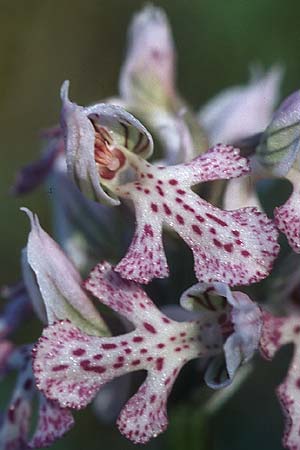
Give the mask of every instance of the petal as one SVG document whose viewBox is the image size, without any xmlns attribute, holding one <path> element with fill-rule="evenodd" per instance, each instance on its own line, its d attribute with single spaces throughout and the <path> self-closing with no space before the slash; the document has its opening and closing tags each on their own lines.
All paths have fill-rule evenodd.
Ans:
<svg viewBox="0 0 300 450">
<path fill-rule="evenodd" d="M 123 316 L 137 326 L 145 319 L 149 317 L 156 319 L 160 318 L 161 314 L 141 287 L 134 283 L 123 279 L 114 271 L 109 263 L 104 262 L 97 265 L 90 274 L 85 284 L 86 289 L 104 304 Z"/>
<path fill-rule="evenodd" d="M 62 132 L 59 128 L 57 134 L 49 141 L 45 150 L 41 158 L 25 166 L 17 173 L 15 181 L 12 188 L 13 195 L 19 195 L 28 193 L 35 189 L 44 182 L 52 170 L 56 160 L 63 151 L 64 149 L 64 144 L 62 134 Z"/>
<path fill-rule="evenodd" d="M 219 94 L 200 110 L 199 115 L 200 122 L 208 132 L 210 137 L 210 143 L 214 144 L 221 142 L 232 144 L 238 140 L 261 131 L 268 125 L 279 93 L 279 86 L 282 76 L 282 71 L 280 67 L 275 67 L 263 76 L 251 80 L 248 85 L 229 88 Z"/>
<path fill-rule="evenodd" d="M 165 255 L 162 245 L 162 226 L 165 225 L 173 229 L 186 242 L 193 252 L 195 263 L 195 272 L 198 280 L 206 282 L 221 281 L 230 285 L 251 283 L 260 280 L 268 275 L 279 249 L 275 227 L 265 214 L 259 212 L 254 208 L 246 208 L 234 211 L 221 211 L 200 198 L 191 190 L 190 186 L 203 181 L 221 178 L 228 178 L 241 175 L 248 172 L 247 160 L 239 156 L 238 150 L 232 147 L 220 145 L 189 163 L 170 167 L 159 167 L 151 166 L 141 160 L 135 160 L 135 165 L 138 166 L 137 181 L 118 187 L 117 192 L 122 197 L 132 200 L 135 208 L 137 225 L 134 237 L 127 254 L 115 269 L 125 278 L 146 284 L 154 278 L 165 278 L 168 273 Z"/>
<path fill-rule="evenodd" d="M 71 429 L 74 424 L 73 416 L 69 410 L 61 408 L 53 402 L 49 401 L 40 393 L 40 403 L 38 415 L 38 422 L 33 436 L 28 444 L 28 447 L 33 449 L 46 447 L 51 445 Z"/>
<path fill-rule="evenodd" d="M 168 96 L 173 95 L 174 83 L 174 73 L 175 53 L 173 41 L 169 24 L 166 16 L 162 10 L 153 6 L 148 6 L 139 13 L 135 15 L 129 30 L 129 38 L 128 49 L 125 62 L 120 75 L 120 88 L 121 96 L 127 101 L 131 103 L 139 103 L 142 99 L 145 104 L 145 98 L 158 104 L 165 101 Z"/>
<path fill-rule="evenodd" d="M 265 131 L 261 139 L 261 141 L 257 149 L 257 157 L 260 163 L 275 176 L 282 176 L 286 175 L 293 165 L 298 157 L 300 146 L 300 91 L 296 91 L 283 101 L 274 115 L 270 124 Z M 299 168 L 299 162 L 297 167 Z"/>
<path fill-rule="evenodd" d="M 169 169 L 169 172 L 178 172 L 176 179 L 191 186 L 201 182 L 210 181 L 218 179 L 228 179 L 242 176 L 250 172 L 250 168 L 247 159 L 241 156 L 239 149 L 229 146 L 218 144 L 202 155 L 196 158 L 190 162 L 183 165 L 174 166 Z"/>
<path fill-rule="evenodd" d="M 286 377 L 277 389 L 277 395 L 282 407 L 285 417 L 285 429 L 283 439 L 283 445 L 290 450 L 300 450 L 299 434 L 300 422 L 300 369 L 299 365 L 300 357 L 300 318 L 295 316 L 287 317 L 275 317 L 268 313 L 264 313 L 264 323 L 262 337 L 260 343 L 263 356 L 268 359 L 272 359 L 277 350 L 284 345 L 292 342 L 294 345 L 294 354 Z"/>
<path fill-rule="evenodd" d="M 279 230 L 285 234 L 288 240 L 289 244 L 295 252 L 300 253 L 300 184 L 300 172 L 295 169 L 291 169 L 286 177 L 286 178 L 290 180 L 293 185 L 293 191 L 289 198 L 282 206 L 275 208 L 274 212 L 275 222 Z"/>
<path fill-rule="evenodd" d="M 32 214 L 29 210 L 23 208 L 30 220 L 31 224 L 31 231 L 29 235 L 27 247 L 27 254 L 28 262 L 35 274 L 45 305 L 47 314 L 48 322 L 52 323 L 57 320 L 67 318 L 73 321 L 77 326 L 91 334 L 99 335 L 108 334 L 107 328 L 101 317 L 81 287 L 82 281 L 79 274 L 75 268 L 59 247 L 41 227 L 37 216 Z"/>
<path fill-rule="evenodd" d="M 168 371 L 163 374 L 159 383 L 157 383 L 157 374 L 149 375 L 138 391 L 127 403 L 123 409 L 117 422 L 120 432 L 134 443 L 144 444 L 164 431 L 168 427 L 167 408 L 167 398 L 174 382 L 181 367 L 168 367 Z"/>
<path fill-rule="evenodd" d="M 21 253 L 21 261 L 22 277 L 28 293 L 29 299 L 35 313 L 42 323 L 47 324 L 47 314 L 44 301 L 34 272 L 31 267 L 28 261 L 27 252 L 27 248 L 24 248 Z"/>
<path fill-rule="evenodd" d="M 109 194 L 103 189 L 101 184 L 104 180 L 100 178 L 99 173 L 95 159 L 95 132 L 91 119 L 106 131 L 107 139 L 118 148 L 120 147 L 126 149 L 143 157 L 147 157 L 151 155 L 153 147 L 152 137 L 142 124 L 130 114 L 116 105 L 98 104 L 90 107 L 84 108 L 71 102 L 68 97 L 68 92 L 69 82 L 66 81 L 63 85 L 61 91 L 61 96 L 63 104 L 62 111 L 62 125 L 65 135 L 65 142 L 68 173 L 71 178 L 83 193 L 94 200 L 107 203 L 111 205 L 118 205 L 119 201 L 112 197 L 111 186 L 107 181 L 106 184 Z"/>
<path fill-rule="evenodd" d="M 226 339 L 224 346 L 224 352 L 225 360 L 219 357 L 211 363 L 206 374 L 206 380 L 209 380 L 209 387 L 222 387 L 232 380 L 239 366 L 246 362 L 251 358 L 258 347 L 261 334 L 262 320 L 260 308 L 244 293 L 230 290 L 229 286 L 223 283 L 217 282 L 212 284 L 200 283 L 193 286 L 183 293 L 180 300 L 181 305 L 188 310 L 206 310 L 212 313 L 219 311 L 222 318 L 220 323 L 224 335 Z"/>
</svg>

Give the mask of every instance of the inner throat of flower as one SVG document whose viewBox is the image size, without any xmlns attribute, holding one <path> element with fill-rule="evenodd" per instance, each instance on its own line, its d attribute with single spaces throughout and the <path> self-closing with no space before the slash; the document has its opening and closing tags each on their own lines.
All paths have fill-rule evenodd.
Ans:
<svg viewBox="0 0 300 450">
<path fill-rule="evenodd" d="M 125 165 L 126 159 L 125 155 L 121 150 L 114 146 L 113 141 L 110 135 L 106 129 L 95 123 L 91 121 L 93 125 L 95 132 L 94 157 L 98 167 L 99 174 L 102 179 L 111 180 L 115 177 L 118 171 Z"/>
</svg>

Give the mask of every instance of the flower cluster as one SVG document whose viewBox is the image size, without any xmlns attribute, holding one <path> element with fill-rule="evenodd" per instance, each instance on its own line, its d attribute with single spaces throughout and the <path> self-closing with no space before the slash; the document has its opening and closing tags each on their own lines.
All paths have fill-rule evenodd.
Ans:
<svg viewBox="0 0 300 450">
<path fill-rule="evenodd" d="M 149 6 L 135 16 L 131 26 L 127 57 L 121 72 L 119 96 L 90 106 L 80 106 L 69 99 L 69 81 L 64 82 L 61 89 L 62 110 L 60 124 L 44 132 L 46 147 L 41 159 L 20 170 L 13 188 L 15 194 L 23 194 L 46 182 L 52 186 L 57 243 L 43 230 L 36 215 L 22 207 L 30 219 L 31 229 L 21 260 L 22 279 L 18 284 L 3 291 L 7 304 L 0 317 L 0 372 L 3 377 L 13 371 L 18 373 L 15 389 L 0 425 L 0 441 L 4 450 L 47 447 L 75 424 L 70 410 L 83 408 L 93 400 L 101 418 L 111 406 L 114 411 L 128 391 L 131 373 L 142 370 L 147 372 L 145 381 L 122 408 L 117 420 L 119 431 L 134 443 L 146 443 L 167 428 L 167 399 L 182 367 L 191 360 L 200 358 L 203 381 L 214 390 L 230 385 L 240 367 L 248 362 L 258 349 L 269 360 L 282 345 L 292 342 L 296 348 L 287 376 L 278 389 L 278 396 L 287 417 L 284 444 L 289 450 L 300 450 L 300 320 L 297 308 L 290 308 L 292 295 L 299 289 L 298 269 L 284 275 L 286 297 L 279 306 L 269 295 L 268 311 L 259 305 L 253 289 L 253 300 L 241 290 L 230 289 L 259 282 L 270 274 L 279 252 L 278 229 L 285 234 L 292 251 L 300 252 L 300 200 L 299 196 L 300 104 L 299 91 L 293 94 L 272 114 L 278 95 L 281 70 L 275 67 L 267 74 L 253 78 L 247 86 L 231 88 L 216 97 L 195 114 L 177 92 L 175 77 L 175 51 L 170 28 L 165 14 L 159 9 Z M 257 197 L 256 184 L 257 179 L 285 177 L 293 183 L 293 193 L 284 205 L 275 207 L 273 220 L 267 216 Z M 39 318 L 44 328 L 38 342 L 19 347 L 12 342 L 11 335 L 28 314 Z M 198 279 L 189 289 L 180 278 L 174 288 L 174 266 L 178 266 L 188 280 Z M 180 238 L 192 252 L 194 271 L 181 255 Z M 39 399 L 38 418 L 33 435 L 30 434 L 34 396 Z M 148 127 L 153 130 L 162 150 L 157 153 Z M 177 291 L 181 302 L 168 314 L 166 304 L 176 302 Z M 120 383 L 114 384 L 112 380 L 125 375 Z M 101 396 L 105 388 L 109 405 Z M 280 280 L 274 273 L 274 286 Z"/>
</svg>

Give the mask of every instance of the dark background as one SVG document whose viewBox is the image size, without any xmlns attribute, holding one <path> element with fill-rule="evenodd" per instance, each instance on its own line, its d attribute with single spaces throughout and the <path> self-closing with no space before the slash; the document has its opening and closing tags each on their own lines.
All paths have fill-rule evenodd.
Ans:
<svg viewBox="0 0 300 450">
<path fill-rule="evenodd" d="M 119 70 L 125 53 L 126 31 L 133 12 L 139 10 L 146 3 L 136 0 L 71 0 L 42 0 L 10 1 L 0 0 L 0 79 L 1 205 L 0 233 L 1 237 L 1 284 L 15 281 L 19 275 L 19 256 L 28 232 L 28 221 L 19 210 L 19 206 L 26 205 L 38 213 L 44 226 L 51 220 L 47 200 L 47 193 L 38 192 L 21 199 L 13 199 L 8 192 L 15 173 L 18 168 L 39 155 L 38 130 L 57 123 L 60 109 L 59 88 L 64 79 L 71 80 L 71 99 L 83 104 L 117 94 Z M 280 62 L 286 68 L 282 91 L 283 96 L 300 86 L 300 3 L 296 1 L 268 0 L 228 0 L 224 1 L 200 0 L 167 0 L 154 2 L 166 10 L 172 26 L 178 54 L 178 83 L 181 93 L 195 109 L 226 86 L 247 82 L 250 64 L 259 63 L 265 68 Z M 278 404 L 273 394 L 275 385 L 282 378 L 283 371 L 273 376 L 275 365 L 259 362 L 258 368 L 235 397 L 208 424 L 204 424 L 198 412 L 181 409 L 165 437 L 143 448 L 185 449 L 246 450 L 250 449 L 279 450 L 282 421 Z M 100 426 L 91 413 L 79 413 L 78 427 L 52 449 L 94 450 L 112 447 L 122 450 L 135 448 L 111 428 Z M 209 433 L 209 445 L 204 445 L 204 436 Z"/>
</svg>

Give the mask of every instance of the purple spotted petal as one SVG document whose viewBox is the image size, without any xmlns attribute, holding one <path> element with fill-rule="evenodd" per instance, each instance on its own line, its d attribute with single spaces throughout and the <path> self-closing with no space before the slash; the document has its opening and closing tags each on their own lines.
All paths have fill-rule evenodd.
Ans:
<svg viewBox="0 0 300 450">
<path fill-rule="evenodd" d="M 55 162 L 59 155 L 63 153 L 64 147 L 62 132 L 60 128 L 57 128 L 55 135 L 52 130 L 51 136 L 47 136 L 50 140 L 41 158 L 29 164 L 20 170 L 16 177 L 12 190 L 15 196 L 28 193 L 37 188 L 41 184 L 43 183 L 52 170 Z"/>
<path fill-rule="evenodd" d="M 246 362 L 251 358 L 258 347 L 261 334 L 262 320 L 260 308 L 244 293 L 235 291 L 231 291 L 228 285 L 219 282 L 210 284 L 203 283 L 199 283 L 193 286 L 184 292 L 180 300 L 181 305 L 186 309 L 194 311 L 206 309 L 213 311 L 222 309 L 224 315 L 221 320 L 226 339 L 224 346 L 224 352 L 225 360 L 220 357 L 215 359 L 208 369 L 206 376 L 206 381 L 209 386 L 215 388 L 223 387 L 227 382 L 231 382 L 239 366 Z M 226 323 L 226 316 L 225 312 L 229 313 L 230 320 Z"/>
<path fill-rule="evenodd" d="M 130 114 L 118 106 L 106 104 L 99 104 L 85 108 L 77 105 L 69 100 L 68 95 L 69 82 L 65 81 L 60 92 L 63 104 L 62 111 L 62 125 L 65 136 L 66 157 L 69 176 L 84 194 L 93 199 L 113 205 L 119 204 L 118 200 L 114 197 L 112 188 L 122 171 L 126 166 L 126 158 L 122 149 L 126 149 L 143 157 L 151 156 L 153 146 L 152 137 L 142 124 Z M 102 186 L 103 182 L 110 194 L 106 193 Z"/>
<path fill-rule="evenodd" d="M 58 320 L 67 318 L 73 321 L 73 323 L 90 334 L 101 335 L 108 334 L 107 328 L 100 315 L 84 291 L 81 286 L 82 281 L 79 274 L 71 262 L 52 238 L 41 228 L 37 216 L 32 214 L 29 210 L 24 209 L 30 219 L 31 225 L 31 231 L 29 235 L 27 247 L 27 256 L 28 262 L 36 277 L 45 306 L 47 314 L 48 323 L 52 323 Z"/>
<path fill-rule="evenodd" d="M 300 450 L 299 432 L 300 426 L 300 367 L 299 363 L 300 359 L 300 320 L 298 316 L 284 317 L 275 317 L 268 313 L 264 313 L 264 320 L 263 331 L 260 343 L 263 356 L 268 359 L 272 359 L 278 349 L 286 344 L 290 343 L 294 343 L 294 355 L 287 374 L 284 380 L 279 386 L 276 391 L 285 416 L 285 429 L 283 439 L 283 445 L 290 450 Z"/>
<path fill-rule="evenodd" d="M 227 89 L 219 94 L 200 110 L 199 119 L 201 123 L 207 131 L 210 137 L 210 143 L 213 145 L 219 142 L 224 142 L 229 144 L 233 144 L 238 140 L 259 132 L 263 131 L 270 121 L 273 110 L 278 98 L 279 90 L 279 86 L 282 76 L 282 70 L 276 66 L 263 76 L 255 79 L 245 86 L 235 87 Z"/>
<path fill-rule="evenodd" d="M 209 357 L 222 352 L 223 330 L 218 321 L 221 313 L 208 311 L 196 320 L 188 322 L 176 322 L 159 312 L 152 302 L 141 289 L 132 282 L 124 281 L 105 263 L 96 267 L 86 283 L 87 289 L 102 302 L 131 321 L 135 326 L 135 330 L 129 333 L 109 338 L 101 338 L 86 335 L 69 322 L 65 321 L 46 328 L 35 349 L 34 370 L 38 387 L 50 399 L 57 400 L 62 407 L 82 408 L 91 401 L 101 387 L 109 381 L 124 374 L 138 370 L 146 370 L 148 374 L 146 380 L 136 395 L 125 405 L 118 419 L 118 425 L 122 433 L 134 442 L 144 443 L 164 430 L 167 426 L 166 407 L 167 397 L 181 367 L 189 360 L 201 356 Z"/>
<path fill-rule="evenodd" d="M 290 180 L 293 185 L 293 191 L 289 198 L 282 206 L 275 208 L 274 212 L 275 222 L 280 231 L 282 231 L 286 236 L 290 245 L 296 253 L 300 253 L 300 172 L 295 169 L 291 169 L 288 174 L 286 178 Z"/>
<path fill-rule="evenodd" d="M 279 249 L 275 227 L 265 214 L 259 212 L 254 208 L 246 208 L 233 211 L 223 211 L 209 204 L 200 198 L 189 187 L 204 181 L 222 178 L 226 179 L 243 175 L 249 171 L 246 159 L 241 157 L 238 150 L 230 146 L 219 145 L 187 164 L 168 167 L 155 167 L 142 160 L 132 159 L 137 167 L 137 181 L 120 186 L 116 190 L 119 196 L 133 201 L 137 223 L 135 233 L 128 252 L 115 269 L 125 278 L 146 284 L 154 278 L 165 278 L 168 274 L 168 267 L 162 241 L 162 225 L 170 227 L 187 243 L 193 252 L 195 264 L 195 272 L 198 280 L 206 282 L 219 281 L 232 285 L 252 283 L 260 280 L 268 275 Z"/>
</svg>

